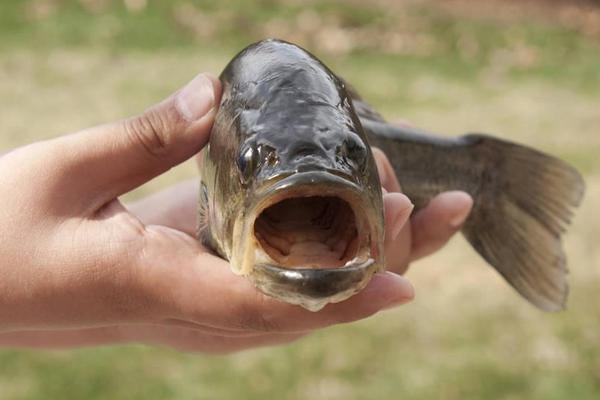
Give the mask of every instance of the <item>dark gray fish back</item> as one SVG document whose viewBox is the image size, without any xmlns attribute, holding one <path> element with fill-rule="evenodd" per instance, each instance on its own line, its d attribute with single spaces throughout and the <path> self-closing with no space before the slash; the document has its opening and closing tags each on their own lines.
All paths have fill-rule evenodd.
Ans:
<svg viewBox="0 0 600 400">
<path fill-rule="evenodd" d="M 359 184 L 372 186 L 377 179 L 367 141 L 343 82 L 312 55 L 294 45 L 279 40 L 266 40 L 250 46 L 237 55 L 221 74 L 225 96 L 222 106 L 227 108 L 233 129 L 239 137 L 239 151 L 238 164 L 245 173 L 246 184 L 257 184 L 280 174 L 316 170 L 328 171 L 345 177 Z"/>
</svg>

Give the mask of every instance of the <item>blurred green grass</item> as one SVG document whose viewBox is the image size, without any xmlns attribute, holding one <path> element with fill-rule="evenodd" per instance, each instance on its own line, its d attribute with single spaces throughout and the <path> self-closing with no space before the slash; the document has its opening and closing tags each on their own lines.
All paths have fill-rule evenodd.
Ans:
<svg viewBox="0 0 600 400">
<path fill-rule="evenodd" d="M 229 1 L 4 0 L 0 6 L 0 145 L 6 149 L 136 113 L 174 90 L 202 69 L 217 73 L 235 53 L 251 41 L 273 36 L 297 42 L 312 50 L 352 84 L 390 119 L 407 119 L 424 128 L 452 135 L 476 129 L 523 142 L 564 157 L 584 172 L 588 185 L 587 198 L 566 241 L 572 274 L 572 293 L 568 312 L 554 315 L 541 314 L 525 303 L 458 238 L 444 251 L 415 265 L 408 275 L 416 285 L 418 299 L 412 304 L 356 324 L 331 328 L 288 347 L 251 351 L 224 357 L 180 354 L 169 350 L 134 345 L 54 352 L 0 350 L 0 399 L 162 399 L 166 398 L 413 399 L 565 399 L 596 399 L 600 394 L 600 327 L 597 308 L 600 254 L 594 239 L 600 236 L 600 218 L 593 207 L 600 199 L 600 32 L 594 28 L 600 14 L 597 8 L 579 8 L 561 3 L 528 2 L 515 11 L 509 2 L 493 1 L 493 12 L 481 5 L 455 0 L 451 6 L 432 1 L 376 1 L 366 4 L 356 1 Z M 196 173 L 192 165 L 184 164 L 128 196 L 133 199 Z"/>
</svg>

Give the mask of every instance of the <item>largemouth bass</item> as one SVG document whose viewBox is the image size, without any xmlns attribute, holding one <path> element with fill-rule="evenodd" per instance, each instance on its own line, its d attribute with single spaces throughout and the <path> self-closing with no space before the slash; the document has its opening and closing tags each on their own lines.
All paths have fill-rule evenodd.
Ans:
<svg viewBox="0 0 600 400">
<path fill-rule="evenodd" d="M 567 271 L 561 237 L 584 193 L 584 182 L 579 173 L 565 162 L 527 147 L 485 135 L 472 134 L 456 138 L 443 138 L 412 128 L 390 125 L 349 86 L 313 55 L 293 44 L 271 39 L 250 45 L 234 57 L 221 74 L 223 94 L 208 146 L 202 151 L 200 166 L 201 184 L 198 238 L 229 262 L 234 273 L 246 276 L 263 292 L 280 300 L 316 311 L 328 303 L 342 301 L 364 288 L 374 273 L 384 268 L 384 228 L 382 193 L 371 146 L 380 147 L 390 159 L 404 192 L 419 210 L 438 193 L 449 190 L 464 190 L 474 198 L 474 207 L 461 231 L 475 250 L 525 298 L 542 310 L 555 311 L 564 308 L 568 292 Z"/>
</svg>

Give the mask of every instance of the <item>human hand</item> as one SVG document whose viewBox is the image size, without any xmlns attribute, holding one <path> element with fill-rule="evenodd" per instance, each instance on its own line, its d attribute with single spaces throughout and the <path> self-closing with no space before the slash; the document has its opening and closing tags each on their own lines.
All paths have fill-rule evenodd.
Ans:
<svg viewBox="0 0 600 400">
<path fill-rule="evenodd" d="M 228 335 L 207 333 L 194 328 L 161 324 L 123 324 L 125 325 L 69 330 L 12 332 L 0 335 L 0 345 L 36 347 L 67 347 L 134 342 L 167 345 L 180 350 L 210 353 L 226 353 L 261 346 L 287 343 L 303 336 L 308 332 L 282 333 L 248 332 Z M 410 202 L 404 195 L 394 192 L 384 195 L 387 230 L 386 257 L 395 272 L 404 272 L 411 261 L 431 253 L 442 247 L 460 227 L 469 212 L 472 202 L 469 196 L 461 192 L 448 192 L 439 195 L 424 209 L 417 213 L 408 224 L 403 222 L 412 209 Z M 194 179 L 175 185 L 132 204 L 128 208 L 146 225 L 163 225 L 193 235 L 195 228 L 195 217 L 198 197 L 198 180 Z M 385 155 L 375 148 L 374 153 L 385 192 L 399 190 L 398 182 Z"/>
<path fill-rule="evenodd" d="M 306 332 L 291 333 L 287 334 L 267 333 L 231 335 L 213 334 L 203 332 L 198 329 L 160 324 L 135 324 L 70 330 L 12 332 L 0 335 L 0 346 L 53 347 L 70 347 L 135 342 L 165 345 L 184 351 L 211 353 L 226 353 L 261 346 L 287 343 L 304 336 Z M 465 219 L 472 203 L 469 197 L 461 192 L 448 192 L 440 195 L 425 208 L 415 215 L 409 223 L 388 229 L 388 241 L 386 247 L 388 260 L 400 252 L 395 253 L 398 246 L 405 250 L 400 259 L 390 262 L 396 271 L 405 271 L 410 261 L 422 257 L 435 251 L 444 245 L 460 227 L 461 219 Z M 194 179 L 177 184 L 127 206 L 141 221 L 147 224 L 163 225 L 193 235 L 195 228 L 194 216 L 196 211 L 198 192 L 198 180 Z M 386 207 L 386 221 L 388 225 L 408 214 L 412 208 L 407 198 L 396 193 L 384 195 Z M 398 183 L 383 153 L 375 149 L 374 153 L 380 173 L 380 178 L 384 187 L 391 191 L 400 189 Z M 395 240 L 390 239 L 393 229 L 401 229 Z"/>
<path fill-rule="evenodd" d="M 140 116 L 17 149 L 0 159 L 0 193 L 4 193 L 0 221 L 1 242 L 0 259 L 0 343 L 6 345 L 78 345 L 136 341 L 159 343 L 192 350 L 225 352 L 243 348 L 289 341 L 316 329 L 369 316 L 382 309 L 409 301 L 413 296 L 413 288 L 407 280 L 392 273 L 378 273 L 363 291 L 344 302 L 330 305 L 315 314 L 262 295 L 245 279 L 231 273 L 226 262 L 214 256 L 186 233 L 143 215 L 138 218 L 119 202 L 118 197 L 197 153 L 207 141 L 220 94 L 218 80 L 201 75 L 187 86 Z M 398 212 L 389 227 L 404 225 L 410 213 L 410 204 Z"/>
</svg>

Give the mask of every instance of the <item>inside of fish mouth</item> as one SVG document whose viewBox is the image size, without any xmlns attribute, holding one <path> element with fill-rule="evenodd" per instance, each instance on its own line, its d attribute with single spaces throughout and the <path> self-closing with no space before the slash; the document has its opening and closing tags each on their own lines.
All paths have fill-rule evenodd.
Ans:
<svg viewBox="0 0 600 400">
<path fill-rule="evenodd" d="M 277 265 L 286 268 L 341 268 L 349 261 L 355 258 L 359 250 L 359 238 L 355 214 L 348 202 L 338 197 L 331 196 L 291 197 L 280 201 L 263 210 L 254 223 L 254 234 L 263 250 Z"/>
</svg>

